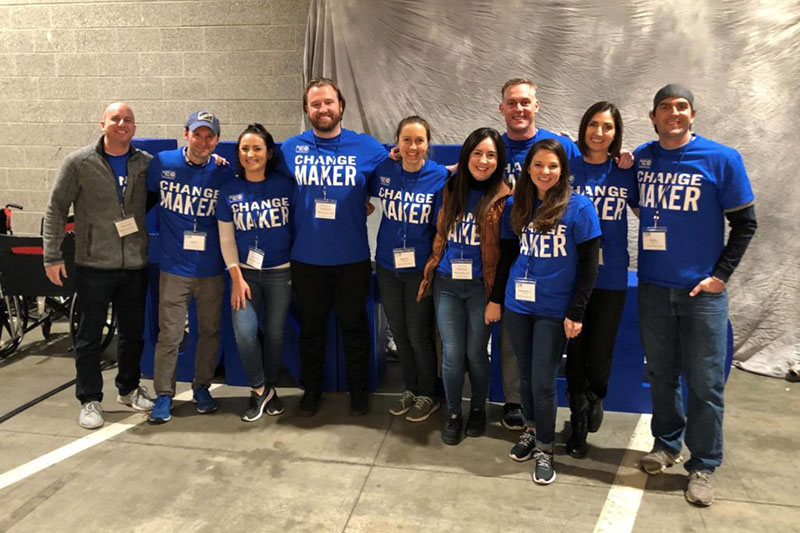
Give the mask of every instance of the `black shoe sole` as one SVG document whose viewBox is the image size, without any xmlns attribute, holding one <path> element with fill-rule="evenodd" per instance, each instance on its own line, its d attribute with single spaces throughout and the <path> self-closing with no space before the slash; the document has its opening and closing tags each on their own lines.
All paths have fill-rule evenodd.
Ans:
<svg viewBox="0 0 800 533">
<path fill-rule="evenodd" d="M 503 421 L 502 419 L 501 424 L 505 429 L 512 431 L 522 431 L 527 427 L 523 424 L 518 426 L 512 425 L 508 423 L 504 420 Z"/>
<path fill-rule="evenodd" d="M 442 442 L 447 445 L 453 446 L 457 445 L 463 440 L 459 437 L 455 439 L 446 439 L 443 434 L 441 437 Z"/>
</svg>

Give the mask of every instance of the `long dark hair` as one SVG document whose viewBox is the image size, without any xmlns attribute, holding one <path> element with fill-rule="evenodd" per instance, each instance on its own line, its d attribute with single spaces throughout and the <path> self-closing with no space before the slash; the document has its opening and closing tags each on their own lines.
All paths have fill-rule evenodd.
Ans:
<svg viewBox="0 0 800 533">
<path fill-rule="evenodd" d="M 476 220 L 475 224 L 479 235 L 480 229 L 479 222 L 488 208 L 491 201 L 504 181 L 504 171 L 506 163 L 506 151 L 501 136 L 495 129 L 484 127 L 473 131 L 467 138 L 463 144 L 459 156 L 457 173 L 447 184 L 449 194 L 443 207 L 445 213 L 444 218 L 445 228 L 448 233 L 453 230 L 456 223 L 464 216 L 466 208 L 470 181 L 472 177 L 468 166 L 471 154 L 478 144 L 487 138 L 493 139 L 497 153 L 497 167 L 488 179 L 488 183 L 483 195 L 473 210 Z"/>
<path fill-rule="evenodd" d="M 275 143 L 273 137 L 263 125 L 259 123 L 252 123 L 247 126 L 238 138 L 236 146 L 236 178 L 245 179 L 245 169 L 241 166 L 240 157 L 240 146 L 243 137 L 248 134 L 253 134 L 261 137 L 264 141 L 268 154 L 268 158 L 265 169 L 265 177 L 276 167 L 277 163 L 275 156 Z"/>
<path fill-rule="evenodd" d="M 541 233 L 545 233 L 553 229 L 566 210 L 572 191 L 569 181 L 570 172 L 567 154 L 561 144 L 556 139 L 543 139 L 533 145 L 526 156 L 520 178 L 515 182 L 514 199 L 511 215 L 511 222 L 512 230 L 518 235 L 529 223 L 533 215 L 533 206 L 538 190 L 530 175 L 530 165 L 536 153 L 542 150 L 552 151 L 557 157 L 561 168 L 558 182 L 546 192 L 544 201 L 535 213 L 534 224 L 534 229 Z"/>
<path fill-rule="evenodd" d="M 595 114 L 607 111 L 610 112 L 614 122 L 615 132 L 615 137 L 609 147 L 609 158 L 615 158 L 619 157 L 622 144 L 623 132 L 623 124 L 620 112 L 614 103 L 606 101 L 600 101 L 589 107 L 582 117 L 579 128 L 578 147 L 583 155 L 588 155 L 589 151 L 585 138 L 588 125 Z"/>
</svg>

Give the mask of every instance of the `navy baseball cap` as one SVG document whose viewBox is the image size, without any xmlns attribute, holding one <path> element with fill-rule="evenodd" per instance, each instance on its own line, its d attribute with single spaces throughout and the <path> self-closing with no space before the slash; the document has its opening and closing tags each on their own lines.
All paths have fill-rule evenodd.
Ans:
<svg viewBox="0 0 800 533">
<path fill-rule="evenodd" d="M 206 110 L 199 110 L 190 114 L 185 123 L 185 126 L 188 130 L 193 131 L 199 127 L 208 127 L 214 132 L 215 136 L 220 136 L 220 124 L 219 120 L 215 114 Z"/>
<path fill-rule="evenodd" d="M 689 103 L 692 109 L 694 109 L 694 100 L 693 93 L 687 88 L 680 84 L 675 83 L 671 83 L 659 89 L 654 98 L 653 103 L 653 111 L 655 111 L 661 101 L 666 99 L 675 97 L 680 98 L 685 98 Z"/>
</svg>

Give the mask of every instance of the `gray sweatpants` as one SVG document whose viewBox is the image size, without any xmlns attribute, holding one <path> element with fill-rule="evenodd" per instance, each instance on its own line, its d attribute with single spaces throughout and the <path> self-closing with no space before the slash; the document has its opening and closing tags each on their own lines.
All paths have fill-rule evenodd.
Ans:
<svg viewBox="0 0 800 533">
<path fill-rule="evenodd" d="M 198 340 L 195 358 L 195 374 L 192 386 L 193 390 L 202 385 L 208 386 L 214 377 L 220 340 L 219 329 L 221 309 L 224 287 L 224 275 L 205 277 L 187 277 L 161 272 L 159 280 L 159 333 L 155 351 L 154 372 L 154 386 L 156 394 L 174 396 L 176 384 L 178 349 L 183 338 L 189 302 L 193 296 L 196 301 L 198 324 Z"/>
</svg>

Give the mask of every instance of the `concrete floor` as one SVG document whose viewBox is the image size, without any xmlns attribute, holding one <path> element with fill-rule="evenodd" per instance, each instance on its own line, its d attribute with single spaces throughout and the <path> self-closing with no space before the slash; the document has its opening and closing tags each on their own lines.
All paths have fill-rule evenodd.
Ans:
<svg viewBox="0 0 800 533">
<path fill-rule="evenodd" d="M 531 463 L 516 464 L 506 456 L 517 436 L 499 426 L 501 406 L 489 406 L 490 426 L 486 436 L 448 448 L 439 439 L 444 415 L 418 425 L 390 416 L 387 411 L 400 389 L 399 368 L 390 362 L 383 394 L 373 396 L 371 414 L 360 419 L 348 416 L 346 394 L 326 395 L 322 410 L 310 420 L 293 415 L 301 392 L 291 387 L 278 389 L 288 409 L 283 416 L 246 424 L 238 419 L 249 391 L 222 385 L 214 391 L 221 409 L 211 416 L 196 415 L 190 403 L 177 404 L 171 423 L 155 427 L 145 424 L 145 417 L 115 403 L 114 370 L 105 373 L 107 425 L 135 416 L 132 428 L 0 490 L 0 531 L 337 531 L 360 532 L 409 531 L 593 531 L 640 415 L 608 412 L 601 432 L 591 436 L 589 458 L 576 461 L 557 448 L 557 481 L 549 487 L 534 486 L 530 478 Z M 633 531 L 800 531 L 800 484 L 796 462 L 800 439 L 800 387 L 734 370 L 727 391 L 725 463 L 714 477 L 719 501 L 709 509 L 692 508 L 683 500 L 684 471 L 677 467 L 660 476 L 649 478 L 633 526 Z M 89 434 L 76 424 L 78 408 L 73 389 L 67 389 L 0 425 L 0 473 L 6 472 Z M 73 361 L 66 355 L 69 342 L 62 334 L 51 343 L 27 337 L 17 355 L 0 363 L 0 415 L 74 377 Z M 622 483 L 634 485 L 645 474 L 623 469 Z M 569 413 L 559 410 L 559 428 Z"/>
</svg>

